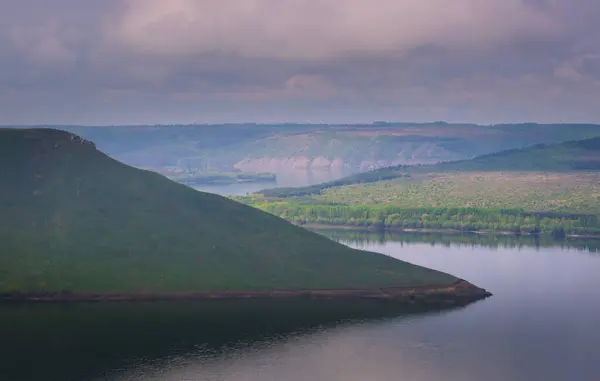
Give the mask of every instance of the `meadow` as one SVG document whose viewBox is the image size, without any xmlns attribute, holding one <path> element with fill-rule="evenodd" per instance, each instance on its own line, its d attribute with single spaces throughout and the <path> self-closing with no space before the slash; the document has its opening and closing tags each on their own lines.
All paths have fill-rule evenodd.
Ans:
<svg viewBox="0 0 600 381">
<path fill-rule="evenodd" d="M 600 172 L 557 173 L 537 172 L 464 172 L 462 173 L 431 173 L 410 177 L 364 184 L 357 184 L 327 189 L 321 194 L 312 197 L 316 203 L 338 203 L 350 205 L 388 205 L 409 208 L 435 208 L 439 207 L 456 208 L 523 209 L 529 211 L 600 214 Z"/>
</svg>

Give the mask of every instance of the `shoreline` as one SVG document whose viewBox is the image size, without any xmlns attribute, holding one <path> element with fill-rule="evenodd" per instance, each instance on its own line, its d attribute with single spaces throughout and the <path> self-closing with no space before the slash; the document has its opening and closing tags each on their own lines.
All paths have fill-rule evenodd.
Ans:
<svg viewBox="0 0 600 381">
<path fill-rule="evenodd" d="M 280 290 L 258 291 L 186 292 L 156 293 L 22 293 L 15 292 L 9 293 L 0 293 L 0 302 L 50 302 L 65 303 L 88 302 L 119 302 L 152 301 L 234 300 L 263 299 L 281 300 L 294 299 L 329 300 L 350 300 L 363 299 L 385 301 L 391 301 L 398 304 L 417 305 L 462 306 L 493 296 L 486 290 L 473 285 L 465 280 L 460 279 L 451 284 L 440 286 L 398 287 L 390 287 L 374 289 L 318 290 Z"/>
<path fill-rule="evenodd" d="M 382 229 L 372 226 L 336 225 L 332 224 L 294 224 L 294 225 L 309 229 L 336 230 L 361 231 L 370 232 L 389 232 L 425 234 L 430 233 L 463 234 L 491 235 L 502 236 L 527 236 L 532 237 L 547 236 L 551 236 L 551 233 L 540 233 L 536 234 L 527 232 L 517 233 L 509 231 L 483 231 L 451 229 L 417 228 L 397 228 L 391 227 Z M 580 239 L 600 239 L 600 235 L 572 234 L 565 234 L 565 238 Z"/>
</svg>

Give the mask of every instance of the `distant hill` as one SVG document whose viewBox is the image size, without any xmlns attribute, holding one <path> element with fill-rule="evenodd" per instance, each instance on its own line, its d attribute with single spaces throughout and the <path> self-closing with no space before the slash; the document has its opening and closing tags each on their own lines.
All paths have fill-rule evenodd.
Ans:
<svg viewBox="0 0 600 381">
<path fill-rule="evenodd" d="M 234 197 L 239 201 L 301 225 L 383 230 L 479 232 L 494 234 L 548 234 L 560 239 L 567 238 L 600 237 L 600 137 L 549 145 L 539 144 L 528 148 L 511 150 L 477 157 L 473 159 L 429 165 L 409 166 L 397 166 L 355 175 L 330 182 L 307 187 L 268 189 L 246 197 Z"/>
<path fill-rule="evenodd" d="M 314 185 L 307 187 L 270 189 L 258 192 L 268 197 L 292 197 L 314 195 L 320 194 L 327 189 L 358 184 L 374 183 L 398 179 L 410 181 L 409 178 L 423 180 L 423 176 L 427 174 L 445 174 L 475 172 L 550 172 L 555 173 L 600 172 L 600 137 L 589 138 L 589 139 L 552 144 L 539 144 L 525 148 L 513 149 L 480 156 L 467 160 L 440 163 L 432 165 L 400 166 L 394 166 L 346 177 L 336 181 Z"/>
<path fill-rule="evenodd" d="M 600 135 L 600 125 L 576 124 L 545 125 L 532 123 L 486 126 L 471 124 L 451 124 L 443 122 L 428 123 L 384 123 L 348 125 L 308 124 L 284 124 L 272 125 L 250 124 L 144 126 L 106 126 L 102 127 L 64 126 L 59 127 L 95 142 L 102 151 L 124 163 L 139 167 L 157 169 L 167 167 L 179 167 L 185 169 L 211 171 L 232 171 L 237 169 L 249 172 L 264 172 L 279 173 L 293 171 L 330 171 L 338 176 L 397 165 L 430 164 L 446 161 L 466 159 L 507 149 L 520 148 L 540 143 L 548 144 L 576 139 L 582 139 Z"/>
<path fill-rule="evenodd" d="M 538 144 L 531 147 L 509 150 L 480 156 L 473 159 L 427 166 L 415 170 L 419 171 L 431 172 L 444 171 L 548 171 L 552 172 L 573 171 L 600 171 L 600 136 L 588 139 L 554 144 Z"/>
<path fill-rule="evenodd" d="M 449 285 L 458 282 L 455 277 L 400 261 L 384 255 L 355 250 L 293 225 L 271 215 L 216 195 L 199 192 L 154 173 L 133 168 L 110 158 L 95 148 L 94 143 L 67 132 L 51 129 L 0 129 L 0 294 L 35 293 L 158 293 L 286 290 L 373 289 L 404 286 Z"/>
</svg>

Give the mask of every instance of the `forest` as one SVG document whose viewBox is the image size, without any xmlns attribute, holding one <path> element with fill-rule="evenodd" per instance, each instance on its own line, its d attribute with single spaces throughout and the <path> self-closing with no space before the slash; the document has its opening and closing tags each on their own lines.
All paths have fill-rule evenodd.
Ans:
<svg viewBox="0 0 600 381">
<path fill-rule="evenodd" d="M 561 213 L 553 212 L 534 212 L 517 209 L 449 208 L 405 208 L 393 206 L 378 206 L 324 205 L 304 204 L 298 201 L 269 201 L 258 196 L 236 197 L 237 200 L 300 225 L 317 225 L 346 226 L 382 230 L 427 229 L 454 230 L 468 232 L 490 232 L 520 234 L 550 234 L 557 238 L 561 238 L 571 235 L 600 235 L 600 216 L 593 214 Z"/>
</svg>

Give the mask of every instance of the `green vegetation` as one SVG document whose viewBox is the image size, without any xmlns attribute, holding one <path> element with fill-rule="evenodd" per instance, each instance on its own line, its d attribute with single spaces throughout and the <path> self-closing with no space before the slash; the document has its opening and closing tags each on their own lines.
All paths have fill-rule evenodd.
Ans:
<svg viewBox="0 0 600 381">
<path fill-rule="evenodd" d="M 464 231 L 505 231 L 517 233 L 551 233 L 557 236 L 571 235 L 600 235 L 600 137 L 552 145 L 538 145 L 525 149 L 514 150 L 478 157 L 470 160 L 418 166 L 399 166 L 356 175 L 335 182 L 300 188 L 272 189 L 238 200 L 299 224 L 321 224 L 394 229 L 452 229 Z"/>
<path fill-rule="evenodd" d="M 123 293 L 295 289 L 350 289 L 395 286 L 445 285 L 457 281 L 453 276 L 406 263 L 380 254 L 354 250 L 265 213 L 216 195 L 199 192 L 152 172 L 132 168 L 106 156 L 91 143 L 67 132 L 49 129 L 0 129 L 0 247 L 0 293 L 63 292 Z"/>
<path fill-rule="evenodd" d="M 554 172 L 571 171 L 595 171 L 600 170 L 600 136 L 587 139 L 548 145 L 540 144 L 525 148 L 508 150 L 477 157 L 471 160 L 443 163 L 432 166 L 423 166 L 419 171 L 430 172 L 433 166 L 439 171 L 537 171 L 550 171 Z"/>
<path fill-rule="evenodd" d="M 464 173 L 431 173 L 426 175 L 381 182 L 333 188 L 313 197 L 311 201 L 317 203 L 339 203 L 351 205 L 390 205 L 407 208 L 435 208 L 439 207 L 454 208 L 522 209 L 527 211 L 600 214 L 600 172 L 562 173 L 520 172 L 516 173 L 504 172 L 466 172 Z"/>
<path fill-rule="evenodd" d="M 445 230 L 507 232 L 518 234 L 530 234 L 549 233 L 557 237 L 568 235 L 600 235 L 600 215 L 541 212 L 532 212 L 516 209 L 439 208 L 407 208 L 391 206 L 377 206 L 314 205 L 291 201 L 269 201 L 252 195 L 251 197 L 237 197 L 237 199 L 257 208 L 301 225 L 318 225 L 351 226 L 360 228 L 387 229 L 436 229 Z"/>
<path fill-rule="evenodd" d="M 167 166 L 229 172 L 237 168 L 249 172 L 274 172 L 293 169 L 342 170 L 346 173 L 361 172 L 386 166 L 405 164 L 424 164 L 463 159 L 508 149 L 524 147 L 539 143 L 549 144 L 574 139 L 582 139 L 600 135 L 600 125 L 573 124 L 553 125 L 524 124 L 484 126 L 469 124 L 434 123 L 380 123 L 357 125 L 313 125 L 291 124 L 267 125 L 254 124 L 139 126 L 115 126 L 97 127 L 65 126 L 61 127 L 95 142 L 102 151 L 119 160 L 131 165 L 159 170 Z"/>
</svg>

